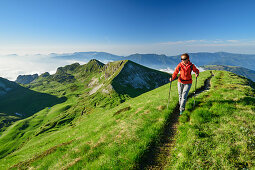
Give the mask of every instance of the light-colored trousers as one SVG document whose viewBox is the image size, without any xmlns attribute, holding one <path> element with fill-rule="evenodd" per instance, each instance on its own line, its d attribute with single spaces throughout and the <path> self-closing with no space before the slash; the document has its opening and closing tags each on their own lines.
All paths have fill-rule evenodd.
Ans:
<svg viewBox="0 0 255 170">
<path fill-rule="evenodd" d="M 192 84 L 183 84 L 179 82 L 178 83 L 178 88 L 179 98 L 180 112 L 183 112 L 185 110 L 185 106 L 187 99 L 188 94 Z"/>
</svg>

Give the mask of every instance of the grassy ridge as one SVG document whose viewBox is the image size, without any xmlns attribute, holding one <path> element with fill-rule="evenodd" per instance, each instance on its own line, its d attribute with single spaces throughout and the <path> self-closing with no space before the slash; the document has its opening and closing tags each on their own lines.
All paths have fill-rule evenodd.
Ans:
<svg viewBox="0 0 255 170">
<path fill-rule="evenodd" d="M 192 108 L 193 101 L 189 101 L 187 104 L 187 109 L 188 109 L 180 120 L 182 122 L 178 128 L 179 132 L 176 138 L 176 146 L 173 151 L 172 155 L 169 159 L 168 169 L 233 169 L 254 168 L 255 166 L 255 116 L 255 95 L 254 90 L 249 85 L 249 81 L 232 73 L 224 71 L 212 71 L 215 75 L 211 80 L 211 89 L 208 91 L 201 94 L 196 97 L 197 104 L 194 110 Z"/>
<path fill-rule="evenodd" d="M 169 84 L 160 87 L 129 100 L 109 110 L 100 107 L 96 108 L 92 111 L 88 108 L 81 107 L 82 102 L 87 103 L 86 98 L 80 100 L 73 98 L 62 104 L 54 106 L 49 110 L 45 109 L 35 114 L 33 118 L 29 118 L 17 122 L 12 126 L 8 128 L 0 138 L 0 151 L 2 159 L 0 161 L 0 168 L 5 169 L 10 167 L 25 168 L 32 167 L 41 169 L 66 168 L 70 167 L 75 168 L 81 167 L 89 169 L 102 168 L 131 168 L 135 167 L 137 163 L 152 141 L 156 140 L 160 134 L 167 118 L 172 112 L 178 102 L 177 85 L 176 81 L 172 83 L 171 102 L 169 106 L 169 110 L 166 110 L 167 99 L 169 90 Z M 208 71 L 201 73 L 197 87 L 203 86 L 206 78 L 210 76 Z M 71 121 L 64 121 L 69 119 L 68 115 L 74 115 Z M 16 139 L 11 143 L 9 143 L 10 139 Z M 194 90 L 193 86 L 190 92 L 191 94 Z M 63 123 L 58 127 L 59 122 Z M 54 123 L 55 119 L 59 120 Z"/>
<path fill-rule="evenodd" d="M 234 66 L 230 66 L 216 65 L 207 65 L 202 67 L 207 70 L 223 70 L 232 72 L 238 75 L 243 76 L 252 80 L 253 81 L 255 81 L 255 71 L 253 70 L 247 69 L 243 67 Z"/>
</svg>

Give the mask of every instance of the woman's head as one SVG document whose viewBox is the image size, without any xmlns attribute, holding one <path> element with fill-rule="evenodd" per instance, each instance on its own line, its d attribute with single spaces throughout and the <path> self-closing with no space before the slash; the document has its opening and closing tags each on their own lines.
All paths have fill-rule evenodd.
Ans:
<svg viewBox="0 0 255 170">
<path fill-rule="evenodd" d="M 189 59 L 189 55 L 186 53 L 185 53 L 181 55 L 181 58 L 182 62 L 186 63 L 184 64 L 188 63 Z"/>
</svg>

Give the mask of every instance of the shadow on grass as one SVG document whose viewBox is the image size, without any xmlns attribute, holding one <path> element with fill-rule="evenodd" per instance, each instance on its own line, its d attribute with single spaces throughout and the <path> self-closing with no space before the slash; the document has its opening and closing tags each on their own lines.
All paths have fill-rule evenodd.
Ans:
<svg viewBox="0 0 255 170">
<path fill-rule="evenodd" d="M 37 92 L 21 86 L 18 86 L 18 87 L 11 91 L 5 95 L 0 97 L 0 113 L 4 113 L 9 115 L 13 115 L 18 117 L 25 118 L 30 116 L 45 108 L 46 107 L 51 107 L 57 104 L 65 102 L 67 100 L 66 97 L 63 97 L 59 98 L 55 96 L 44 93 Z"/>
</svg>

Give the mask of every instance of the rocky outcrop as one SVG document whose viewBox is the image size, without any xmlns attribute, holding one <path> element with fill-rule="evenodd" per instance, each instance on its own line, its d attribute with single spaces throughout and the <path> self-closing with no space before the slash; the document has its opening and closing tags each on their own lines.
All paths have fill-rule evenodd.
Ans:
<svg viewBox="0 0 255 170">
<path fill-rule="evenodd" d="M 117 92 L 121 94 L 127 94 L 133 97 L 137 96 L 145 92 L 149 91 L 165 84 L 169 82 L 169 80 L 170 74 L 151 69 L 147 67 L 145 67 L 141 65 L 128 60 L 118 75 L 114 78 L 112 83 L 113 89 Z"/>
<path fill-rule="evenodd" d="M 31 75 L 19 75 L 16 80 L 15 82 L 22 84 L 28 84 L 32 82 L 33 81 L 38 78 L 38 74 L 35 74 Z"/>
</svg>

